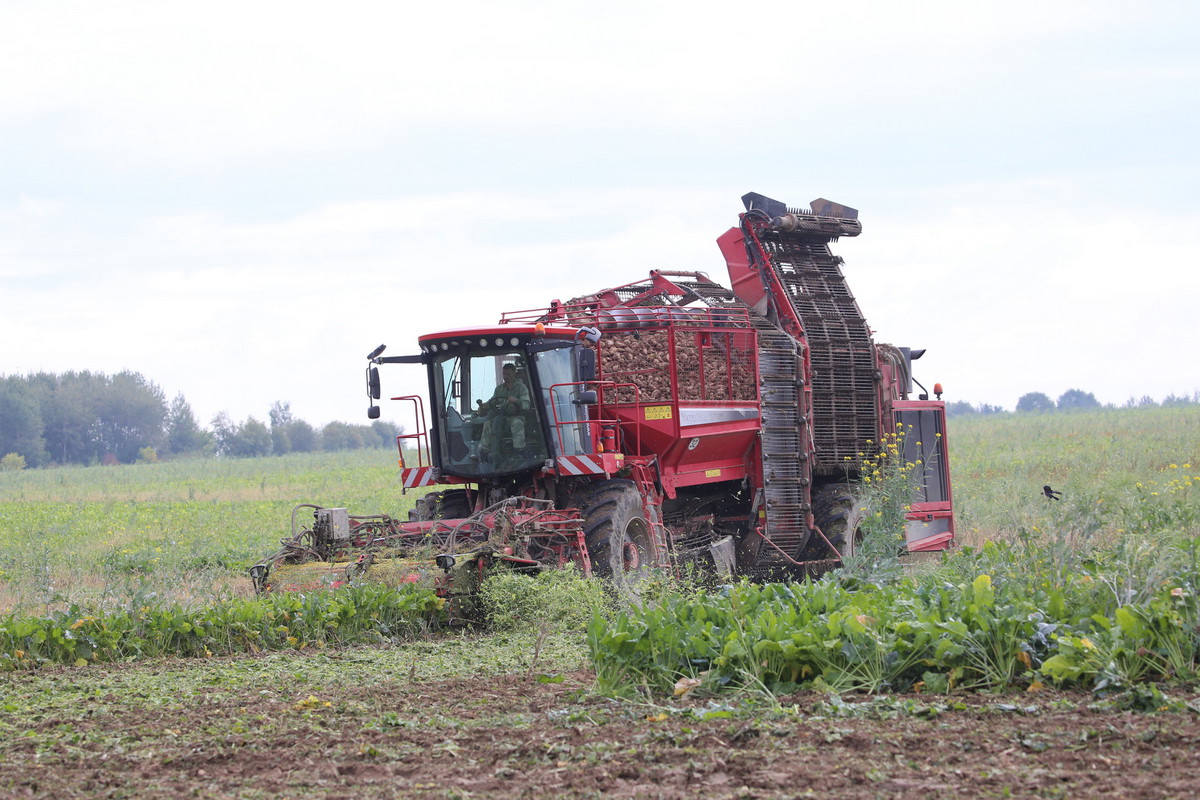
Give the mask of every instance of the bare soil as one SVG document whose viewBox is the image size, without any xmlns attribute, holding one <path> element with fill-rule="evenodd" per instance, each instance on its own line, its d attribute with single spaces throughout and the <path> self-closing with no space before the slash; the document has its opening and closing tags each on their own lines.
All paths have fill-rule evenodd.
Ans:
<svg viewBox="0 0 1200 800">
<path fill-rule="evenodd" d="M 527 675 L 427 683 L 365 677 L 361 687 L 330 687 L 322 696 L 214 688 L 212 697 L 174 708 L 136 696 L 101 698 L 30 719 L 30 733 L 0 742 L 0 796 L 39 798 L 250 798 L 535 797 L 746 798 L 821 797 L 825 798 L 1060 797 L 1192 798 L 1200 791 L 1200 715 L 1189 712 L 1100 712 L 1088 709 L 1088 696 L 1055 694 L 955 697 L 966 709 L 935 711 L 947 698 L 903 697 L 877 714 L 834 716 L 815 694 L 784 698 L 785 712 L 735 710 L 731 715 L 711 698 L 640 705 L 597 697 L 590 673 L 580 671 L 549 684 Z M 697 718 L 704 710 L 716 711 L 715 718 Z M 886 713 L 907 703 L 906 712 Z"/>
</svg>

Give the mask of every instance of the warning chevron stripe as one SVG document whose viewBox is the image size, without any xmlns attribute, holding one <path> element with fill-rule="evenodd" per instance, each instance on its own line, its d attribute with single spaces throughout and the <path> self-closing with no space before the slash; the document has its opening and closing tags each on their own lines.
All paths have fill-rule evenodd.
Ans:
<svg viewBox="0 0 1200 800">
<path fill-rule="evenodd" d="M 434 485 L 434 480 L 431 467 L 415 467 L 401 470 L 402 482 L 404 488 L 413 488 Z"/>
</svg>

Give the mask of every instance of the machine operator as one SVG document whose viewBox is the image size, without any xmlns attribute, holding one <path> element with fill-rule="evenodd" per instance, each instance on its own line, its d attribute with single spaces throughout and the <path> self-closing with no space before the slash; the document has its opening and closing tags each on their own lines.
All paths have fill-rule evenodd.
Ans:
<svg viewBox="0 0 1200 800">
<path fill-rule="evenodd" d="M 486 404 L 481 400 L 477 400 L 477 414 L 484 418 L 494 413 L 495 417 L 485 426 L 482 439 L 482 445 L 485 450 L 491 450 L 496 439 L 501 435 L 501 431 L 495 430 L 496 426 L 506 423 L 512 435 L 512 445 L 514 449 L 522 449 L 526 446 L 525 413 L 532 408 L 530 392 L 523 382 L 518 381 L 516 365 L 512 363 L 505 363 L 502 368 L 502 383 L 496 387 L 492 397 Z"/>
</svg>

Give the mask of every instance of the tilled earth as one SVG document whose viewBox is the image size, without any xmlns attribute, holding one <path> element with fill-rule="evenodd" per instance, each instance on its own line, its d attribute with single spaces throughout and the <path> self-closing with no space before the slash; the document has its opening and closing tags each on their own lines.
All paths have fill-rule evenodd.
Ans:
<svg viewBox="0 0 1200 800">
<path fill-rule="evenodd" d="M 175 705 L 130 691 L 59 706 L 26 721 L 7 719 L 5 740 L 0 743 L 0 796 L 48 798 L 255 798 L 527 797 L 764 798 L 818 796 L 827 798 L 1054 797 L 1192 798 L 1200 792 L 1200 715 L 1187 711 L 1126 712 L 1089 708 L 1091 697 L 1050 692 L 1007 696 L 844 698 L 844 705 L 810 693 L 781 699 L 781 705 L 701 698 L 640 704 L 596 697 L 591 673 L 576 672 L 545 681 L 529 674 L 445 681 L 378 680 L 327 688 L 321 696 L 238 687 L 218 689 Z M 10 697 L 19 697 L 27 677 L 8 675 Z"/>
</svg>

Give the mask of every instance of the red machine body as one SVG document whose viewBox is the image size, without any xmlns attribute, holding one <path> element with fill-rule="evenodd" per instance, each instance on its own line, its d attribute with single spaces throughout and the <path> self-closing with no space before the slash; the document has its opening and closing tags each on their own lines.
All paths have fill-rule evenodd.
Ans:
<svg viewBox="0 0 1200 800">
<path fill-rule="evenodd" d="M 857 211 L 825 201 L 814 201 L 814 209 L 791 209 L 758 195 L 747 195 L 739 226 L 718 237 L 732 291 L 697 272 L 651 271 L 648 278 L 528 311 L 505 313 L 496 327 L 444 332 L 419 338 L 426 362 L 456 348 L 545 347 L 555 339 L 595 354 L 570 380 L 530 387 L 544 394 L 545 436 L 552 443 L 527 478 L 489 480 L 446 463 L 434 446 L 428 466 L 405 467 L 405 486 L 474 482 L 492 497 L 472 495 L 474 508 L 513 491 L 557 497 L 582 507 L 591 481 L 628 478 L 637 490 L 649 534 L 633 547 L 669 558 L 672 551 L 723 548 L 738 572 L 776 574 L 821 570 L 853 546 L 853 531 L 828 534 L 837 517 L 847 518 L 862 457 L 874 454 L 886 435 L 901 431 L 906 460 L 920 466 L 906 534 L 911 551 L 943 549 L 955 538 L 943 402 L 910 396 L 912 350 L 876 344 L 827 244 L 840 236 L 860 233 Z M 562 407 L 579 408 L 578 396 L 586 396 L 586 413 L 560 417 Z M 431 374 L 431 397 L 446 399 L 438 378 Z M 557 401 L 561 392 L 574 398 L 571 407 Z M 575 435 L 575 447 L 565 446 L 567 435 Z"/>
<path fill-rule="evenodd" d="M 378 364 L 423 363 L 428 373 L 429 420 L 421 396 L 392 398 L 411 404 L 410 432 L 399 437 L 403 489 L 444 486 L 421 497 L 407 523 L 395 523 L 369 543 L 427 540 L 437 530 L 447 554 L 484 551 L 517 564 L 577 563 L 585 571 L 620 578 L 648 567 L 672 568 L 684 561 L 702 562 L 722 573 L 772 579 L 818 573 L 840 562 L 856 543 L 860 470 L 885 441 L 900 442 L 902 459 L 913 465 L 913 496 L 905 532 L 909 551 L 938 550 L 953 543 L 954 522 L 943 402 L 912 393 L 912 361 L 924 353 L 875 342 L 828 243 L 861 232 L 856 210 L 818 199 L 810 209 L 794 209 L 756 194 L 748 194 L 738 225 L 718 238 L 732 289 L 699 272 L 652 270 L 647 278 L 530 310 L 505 313 L 497 325 L 421 335 L 418 354 L 396 357 L 369 355 L 368 384 L 372 398 L 379 398 Z M 552 509 L 553 525 L 530 523 Z M 353 547 L 326 546 L 343 557 Z"/>
</svg>

